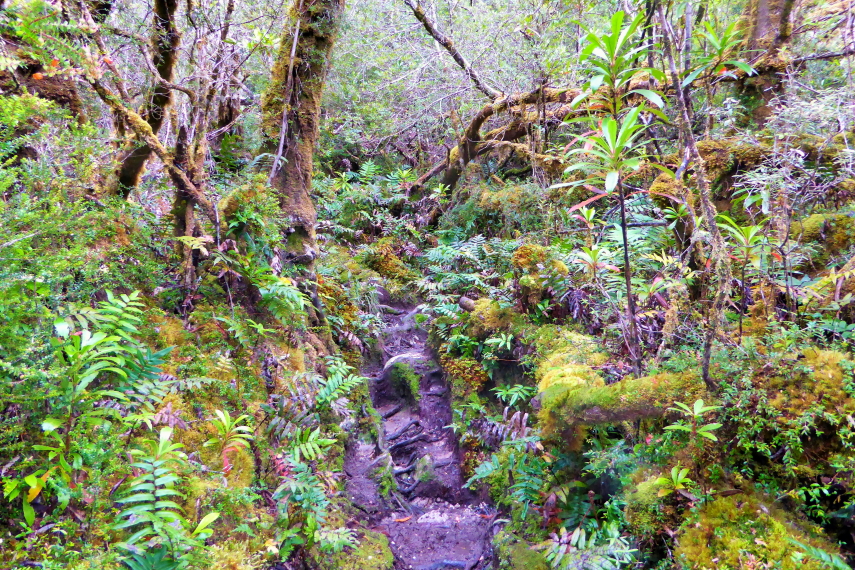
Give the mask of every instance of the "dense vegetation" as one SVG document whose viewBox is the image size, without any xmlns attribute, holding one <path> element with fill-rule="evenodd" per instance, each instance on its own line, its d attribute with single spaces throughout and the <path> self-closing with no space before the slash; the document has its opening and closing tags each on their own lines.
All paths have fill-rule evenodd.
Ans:
<svg viewBox="0 0 855 570">
<path fill-rule="evenodd" d="M 259 569 L 412 569 L 393 527 L 436 529 L 426 511 L 457 519 L 452 533 L 485 535 L 470 564 L 439 558 L 423 569 L 794 569 L 849 568 L 855 561 L 855 15 L 851 0 L 613 0 L 522 0 L 518 2 L 417 0 L 0 0 L 0 568 Z M 448 438 L 455 450 L 439 463 L 425 449 Z M 393 429 L 390 420 L 401 409 L 421 411 Z M 452 467 L 459 482 L 450 485 L 440 469 Z M 356 489 L 379 499 L 368 509 Z"/>
</svg>

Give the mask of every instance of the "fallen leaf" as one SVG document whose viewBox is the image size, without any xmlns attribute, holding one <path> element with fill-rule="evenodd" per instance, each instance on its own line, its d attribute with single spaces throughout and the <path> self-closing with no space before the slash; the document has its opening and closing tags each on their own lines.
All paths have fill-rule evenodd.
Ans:
<svg viewBox="0 0 855 570">
<path fill-rule="evenodd" d="M 409 521 L 412 517 L 412 516 L 413 515 L 402 518 L 395 519 L 394 518 L 395 522 L 401 523 Z"/>
</svg>

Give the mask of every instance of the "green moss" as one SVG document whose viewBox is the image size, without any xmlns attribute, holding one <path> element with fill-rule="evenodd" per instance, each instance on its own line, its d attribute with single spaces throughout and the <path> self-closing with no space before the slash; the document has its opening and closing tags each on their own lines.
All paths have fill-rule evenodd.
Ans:
<svg viewBox="0 0 855 570">
<path fill-rule="evenodd" d="M 395 238 L 387 237 L 379 240 L 367 248 L 364 255 L 365 262 L 368 267 L 383 276 L 394 281 L 405 282 L 409 282 L 418 278 L 420 275 L 408 267 L 404 263 L 398 256 L 396 252 L 398 249 Z"/>
<path fill-rule="evenodd" d="M 514 253 L 512 257 L 512 264 L 515 268 L 520 269 L 526 272 L 537 272 L 539 264 L 545 263 L 549 256 L 547 250 L 543 246 L 532 244 L 526 244 L 519 247 Z"/>
<path fill-rule="evenodd" d="M 576 382 L 566 381 L 548 386 L 541 392 L 541 409 L 538 414 L 546 432 L 565 429 L 576 424 L 594 424 L 633 420 L 645 417 L 659 416 L 676 401 L 692 401 L 706 394 L 703 382 L 695 370 L 680 373 L 664 373 L 638 378 L 626 378 L 612 385 L 594 384 L 593 386 L 581 381 Z M 570 378 L 580 378 L 576 375 Z"/>
<path fill-rule="evenodd" d="M 755 497 L 741 494 L 735 496 L 719 498 L 705 504 L 692 519 L 687 521 L 678 537 L 675 557 L 684 569 L 702 570 L 715 568 L 719 570 L 735 570 L 745 568 L 748 563 L 757 568 L 776 568 L 782 570 L 819 570 L 824 567 L 817 562 L 807 560 L 799 562 L 792 560 L 792 554 L 798 550 L 788 541 L 789 537 L 833 553 L 837 549 L 822 538 L 817 529 L 798 525 L 775 507 L 765 504 Z"/>
<path fill-rule="evenodd" d="M 398 394 L 405 398 L 411 403 L 418 403 L 419 399 L 420 383 L 421 376 L 408 364 L 403 362 L 399 362 L 392 365 L 389 373 L 391 382 Z"/>
<path fill-rule="evenodd" d="M 473 358 L 459 357 L 451 354 L 441 347 L 439 360 L 450 381 L 453 397 L 459 399 L 464 398 L 470 394 L 479 392 L 489 380 L 489 376 L 481 364 Z"/>
<path fill-rule="evenodd" d="M 838 254 L 852 246 L 855 242 L 855 217 L 850 213 L 839 213 L 835 214 L 814 214 L 798 222 L 794 222 L 791 227 L 790 236 L 801 244 L 810 244 L 814 245 L 810 261 L 816 265 L 823 265 L 829 258 Z"/>
<path fill-rule="evenodd" d="M 524 318 L 511 307 L 502 308 L 498 302 L 487 298 L 476 300 L 474 309 L 469 315 L 468 332 L 472 337 L 485 338 L 496 332 L 511 332 L 523 326 Z"/>
<path fill-rule="evenodd" d="M 503 570 L 549 570 L 550 566 L 544 556 L 539 552 L 531 548 L 529 544 L 518 536 L 514 534 L 502 531 L 494 540 L 498 553 L 500 564 L 499 568 Z"/>
<path fill-rule="evenodd" d="M 671 509 L 666 505 L 658 495 L 659 487 L 655 482 L 658 476 L 654 475 L 643 480 L 631 491 L 625 495 L 626 505 L 624 510 L 629 532 L 634 536 L 646 539 L 650 539 L 664 532 L 664 527 L 673 521 Z"/>
<path fill-rule="evenodd" d="M 359 545 L 355 548 L 329 556 L 325 556 L 320 566 L 323 570 L 392 570 L 394 566 L 394 557 L 390 549 L 388 538 L 383 534 L 365 530 L 364 536 L 360 538 Z"/>
<path fill-rule="evenodd" d="M 787 366 L 782 369 L 782 373 L 767 377 L 762 376 L 757 379 L 759 385 L 769 390 L 769 404 L 780 412 L 779 423 L 795 422 L 798 418 L 810 412 L 820 409 L 826 413 L 842 417 L 855 412 L 855 400 L 852 396 L 848 371 L 844 369 L 844 363 L 852 365 L 847 356 L 838 352 L 814 349 L 807 349 L 802 354 L 801 366 Z"/>
</svg>

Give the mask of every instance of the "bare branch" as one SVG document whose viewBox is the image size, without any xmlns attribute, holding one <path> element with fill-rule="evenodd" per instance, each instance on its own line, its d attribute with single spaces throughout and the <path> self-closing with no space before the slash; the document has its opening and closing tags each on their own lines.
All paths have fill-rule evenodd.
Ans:
<svg viewBox="0 0 855 570">
<path fill-rule="evenodd" d="M 430 20 L 422 8 L 411 0 L 404 0 L 404 2 L 412 11 L 417 20 L 419 20 L 431 37 L 441 45 L 451 55 L 454 60 L 464 71 L 478 89 L 491 99 L 497 99 L 502 96 L 501 92 L 485 84 L 477 73 L 454 45 L 451 39 L 446 36 L 440 31 L 436 27 Z"/>
</svg>

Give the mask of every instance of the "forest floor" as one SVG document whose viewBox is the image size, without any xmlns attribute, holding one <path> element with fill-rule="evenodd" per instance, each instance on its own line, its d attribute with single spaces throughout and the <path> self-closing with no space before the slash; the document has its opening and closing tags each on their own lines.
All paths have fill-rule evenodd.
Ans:
<svg viewBox="0 0 855 570">
<path fill-rule="evenodd" d="M 420 307 L 402 303 L 383 304 L 385 326 L 382 335 L 382 360 L 366 366 L 361 373 L 370 380 L 372 403 L 383 420 L 376 441 L 355 440 L 349 449 L 345 461 L 348 496 L 363 514 L 363 521 L 367 526 L 388 536 L 397 568 L 419 570 L 474 569 L 487 567 L 492 559 L 491 542 L 497 511 L 481 497 L 464 487 L 461 469 L 461 456 L 456 435 L 449 426 L 452 422 L 451 392 L 427 344 L 427 333 L 419 327 L 416 315 L 420 314 Z M 403 385 L 397 372 L 402 368 L 415 373 L 412 384 Z M 387 481 L 385 497 L 377 481 Z"/>
</svg>

